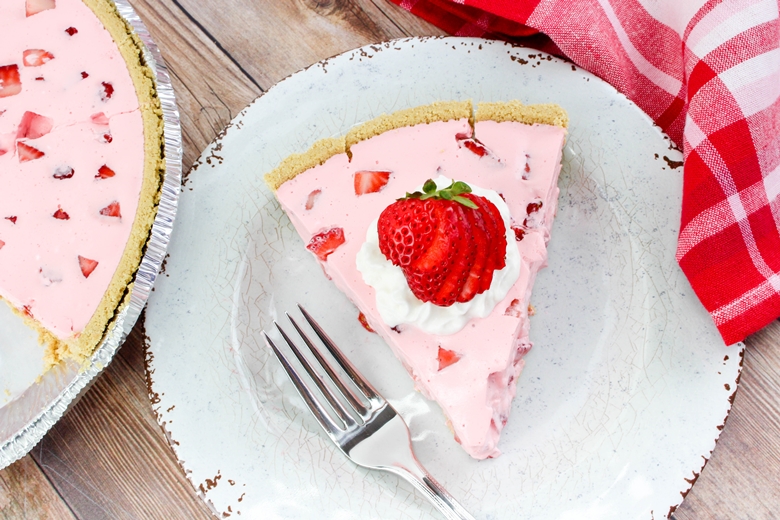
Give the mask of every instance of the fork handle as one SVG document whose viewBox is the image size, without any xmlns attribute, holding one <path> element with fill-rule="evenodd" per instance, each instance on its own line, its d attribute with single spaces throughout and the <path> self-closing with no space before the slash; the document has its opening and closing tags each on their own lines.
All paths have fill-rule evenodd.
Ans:
<svg viewBox="0 0 780 520">
<path fill-rule="evenodd" d="M 407 464 L 396 464 L 387 469 L 405 479 L 409 482 L 419 491 L 449 520 L 475 520 L 473 516 L 466 511 L 420 464 L 415 458 Z"/>
</svg>

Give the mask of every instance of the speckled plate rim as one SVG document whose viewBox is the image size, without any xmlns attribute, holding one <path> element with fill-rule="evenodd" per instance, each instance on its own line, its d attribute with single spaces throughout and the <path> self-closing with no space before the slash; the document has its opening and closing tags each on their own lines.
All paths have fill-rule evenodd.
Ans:
<svg viewBox="0 0 780 520">
<path fill-rule="evenodd" d="M 28 453 L 44 436 L 111 361 L 116 352 L 132 329 L 145 305 L 164 260 L 177 208 L 181 184 L 182 160 L 182 144 L 180 119 L 168 70 L 157 47 L 145 26 L 127 0 L 112 0 L 116 5 L 118 12 L 133 29 L 143 44 L 143 56 L 154 75 L 158 97 L 161 104 L 164 127 L 165 172 L 160 191 L 160 201 L 143 257 L 136 273 L 128 304 L 116 317 L 111 328 L 89 360 L 81 367 L 71 367 L 65 372 L 68 376 L 75 371 L 71 379 L 63 379 L 61 374 L 55 374 L 53 369 L 51 377 L 58 377 L 63 387 L 60 393 L 23 427 L 0 443 L 0 469 L 8 466 Z M 10 407 L 25 405 L 24 394 L 0 410 L 1 414 Z"/>
<path fill-rule="evenodd" d="M 233 251 L 224 248 L 236 245 L 232 242 L 228 244 L 222 243 L 219 254 L 207 253 L 209 260 L 205 263 L 202 258 L 192 259 L 192 251 L 188 250 L 188 260 L 185 264 L 177 260 L 178 247 L 172 247 L 166 273 L 172 278 L 160 284 L 150 304 L 146 330 L 149 337 L 149 344 L 147 372 L 154 404 L 153 408 L 160 424 L 165 430 L 182 467 L 194 486 L 211 506 L 216 514 L 232 514 L 241 509 L 244 517 L 260 514 L 261 509 L 252 509 L 251 500 L 246 500 L 247 483 L 236 477 L 240 473 L 229 473 L 229 464 L 225 460 L 227 443 L 224 439 L 224 432 L 238 425 L 244 426 L 249 422 L 260 429 L 265 424 L 265 419 L 257 408 L 253 409 L 256 415 L 247 420 L 241 415 L 252 414 L 251 404 L 235 393 L 237 389 L 241 391 L 251 390 L 252 381 L 237 381 L 243 378 L 252 377 L 252 373 L 242 372 L 241 367 L 232 365 L 231 357 L 241 356 L 230 342 L 236 339 L 223 337 L 233 333 L 230 316 L 226 317 L 221 314 L 232 300 L 230 290 L 238 291 L 238 283 L 229 289 L 221 286 L 210 294 L 211 288 L 204 290 L 203 282 L 196 286 L 180 277 L 184 271 L 188 280 L 203 275 L 202 267 L 206 263 L 219 261 L 219 283 L 225 283 L 225 273 L 237 269 Z M 258 103 L 270 102 L 269 95 L 279 93 L 286 81 L 313 70 L 317 73 L 339 73 L 338 60 L 359 61 L 363 58 L 370 58 L 387 49 L 402 50 L 403 47 L 439 43 L 453 47 L 482 42 L 486 46 L 501 46 L 507 44 L 484 40 L 445 37 L 441 38 L 411 38 L 369 45 L 317 63 L 289 77 L 277 84 L 237 116 L 211 145 L 205 150 L 195 165 L 199 169 L 218 168 L 224 164 L 236 167 L 230 162 L 233 142 L 236 135 L 249 126 L 250 115 L 257 116 Z M 727 393 L 717 398 L 718 405 L 717 420 L 706 426 L 712 430 L 712 436 L 702 431 L 701 440 L 706 446 L 697 452 L 695 461 L 688 461 L 682 471 L 687 475 L 670 485 L 674 490 L 664 495 L 663 510 L 659 508 L 649 513 L 653 518 L 669 516 L 687 493 L 715 445 L 719 433 L 730 409 L 739 375 L 743 344 L 727 350 L 728 354 L 723 361 L 723 375 L 720 379 L 727 382 L 726 389 Z M 217 312 L 218 316 L 207 316 L 207 320 L 220 328 L 208 337 L 190 337 L 193 333 L 189 331 L 190 336 L 182 338 L 177 334 L 172 334 L 171 323 L 177 323 L 176 333 L 185 328 L 175 319 L 181 316 L 173 306 L 171 290 L 175 291 L 175 299 L 179 302 L 196 301 Z M 263 503 L 262 510 L 272 516 L 284 511 L 296 517 L 317 518 L 324 516 L 321 510 L 304 512 L 300 507 L 294 496 L 277 497 Z M 399 503 L 390 501 L 396 506 L 393 513 L 386 509 L 382 510 L 388 503 L 387 496 L 376 496 L 374 489 L 369 492 L 381 504 L 366 506 L 376 513 L 378 507 L 382 512 L 379 516 L 410 518 L 427 517 L 425 508 L 418 503 L 408 509 L 397 509 Z M 215 213 L 217 204 L 197 207 L 198 217 L 207 216 L 231 227 L 241 227 L 241 222 L 230 223 L 230 219 L 242 218 L 251 220 L 251 211 L 247 213 L 233 207 L 223 209 L 228 217 Z M 196 381 L 198 385 L 221 383 L 227 386 L 219 388 L 206 399 L 185 400 L 181 391 L 184 386 L 192 388 Z M 186 191 L 198 188 L 212 189 L 211 195 L 218 195 L 212 191 L 218 186 L 219 172 L 211 170 L 198 173 Z M 313 134 L 318 138 L 328 136 L 316 124 L 314 128 L 302 128 L 299 147 L 290 150 L 285 147 L 282 154 L 297 151 L 304 151 Z M 506 53 L 515 61 L 526 63 L 524 52 L 538 56 L 539 52 L 507 45 Z M 600 514 L 605 510 L 597 508 L 590 511 L 577 511 L 561 518 L 608 518 Z M 209 429 L 219 432 L 219 436 L 211 436 L 209 444 L 190 445 L 203 431 Z M 227 363 L 233 372 L 225 377 L 225 370 L 210 366 L 205 366 L 199 357 L 208 357 L 211 362 Z M 344 472 L 345 478 L 356 478 L 354 469 L 334 458 L 333 464 L 338 465 L 338 472 Z M 327 441 L 321 441 L 316 428 L 307 439 L 316 450 L 322 450 Z M 372 480 L 365 487 L 395 485 L 388 481 L 367 473 L 364 478 Z M 241 431 L 232 440 L 240 446 L 253 444 L 240 437 L 252 437 L 252 433 Z M 352 518 L 344 508 L 331 511 L 330 518 Z M 256 487 L 262 483 L 276 490 L 272 471 L 267 482 L 254 480 L 249 484 Z M 213 421 L 218 416 L 212 415 L 214 406 L 227 409 L 221 420 Z M 262 189 L 262 181 L 256 182 L 241 186 L 243 190 Z M 596 77 L 566 63 L 585 78 L 600 82 Z M 198 242 L 209 242 L 209 230 L 199 231 Z M 309 486 L 302 485 L 301 498 L 317 492 Z M 244 140 L 243 144 L 251 146 L 253 151 L 260 151 L 259 143 Z M 204 295 L 217 296 L 219 301 L 214 302 L 198 299 Z M 182 235 L 187 234 L 180 225 L 176 240 L 183 240 Z M 648 125 L 660 134 L 646 115 L 642 114 Z M 718 337 L 713 325 L 708 322 L 714 339 Z M 242 457 L 254 460 L 255 455 L 244 452 Z M 326 494 L 334 488 L 329 484 L 320 494 Z M 680 159 L 679 153 L 671 154 L 673 162 Z M 615 92 L 616 97 L 625 102 L 625 97 Z M 168 313 L 164 316 L 156 311 L 164 309 Z M 636 491 L 641 494 L 645 490 L 640 486 Z M 666 453 L 657 453 L 658 458 L 663 458 Z M 280 123 L 281 119 L 273 119 L 275 125 Z M 186 345 L 186 353 L 182 351 L 181 345 Z M 270 154 L 277 154 L 280 150 L 272 150 Z M 198 373 L 192 373 L 199 368 L 203 370 Z M 192 415 L 198 419 L 193 424 Z M 191 228 L 192 222 L 183 227 Z M 228 242 L 234 239 L 226 237 Z"/>
</svg>

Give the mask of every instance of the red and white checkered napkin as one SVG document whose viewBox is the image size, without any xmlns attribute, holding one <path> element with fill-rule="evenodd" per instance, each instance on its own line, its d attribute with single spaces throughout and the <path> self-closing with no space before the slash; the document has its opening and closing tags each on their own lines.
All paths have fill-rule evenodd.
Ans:
<svg viewBox="0 0 780 520">
<path fill-rule="evenodd" d="M 780 27 L 778 0 L 455 0 L 391 0 L 455 35 L 493 37 L 523 42 L 541 50 L 561 54 L 612 84 L 645 111 L 684 151 L 684 189 L 677 259 L 699 298 L 709 312 L 727 345 L 740 341 L 780 315 Z"/>
</svg>

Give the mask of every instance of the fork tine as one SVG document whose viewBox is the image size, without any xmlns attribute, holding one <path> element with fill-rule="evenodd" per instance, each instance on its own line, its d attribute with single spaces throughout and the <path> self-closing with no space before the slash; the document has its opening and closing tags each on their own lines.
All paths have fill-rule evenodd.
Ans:
<svg viewBox="0 0 780 520">
<path fill-rule="evenodd" d="M 299 394 L 325 431 L 330 435 L 342 428 L 334 423 L 330 416 L 311 391 L 300 378 L 287 359 L 268 336 L 265 332 L 262 333 L 267 344 L 273 351 L 290 378 Z"/>
<path fill-rule="evenodd" d="M 332 366 L 322 355 L 317 347 L 313 344 L 309 338 L 290 315 L 286 313 L 287 317 L 319 362 L 326 371 L 334 383 L 339 389 L 344 397 L 355 410 L 362 416 L 366 414 L 368 410 L 359 400 L 352 390 L 347 387 L 340 376 L 333 370 Z"/>
<path fill-rule="evenodd" d="M 354 426 L 356 422 L 349 413 L 338 400 L 330 389 L 325 384 L 321 377 L 313 368 L 309 362 L 301 353 L 298 347 L 292 341 L 280 326 L 275 321 L 274 324 L 298 360 L 327 401 L 347 428 Z M 307 345 L 311 348 L 311 344 L 307 341 Z"/>
<path fill-rule="evenodd" d="M 346 357 L 342 354 L 340 350 L 319 325 L 299 303 L 298 307 L 307 321 L 334 358 L 368 400 L 375 401 L 385 401 L 367 381 L 363 377 Z"/>
</svg>

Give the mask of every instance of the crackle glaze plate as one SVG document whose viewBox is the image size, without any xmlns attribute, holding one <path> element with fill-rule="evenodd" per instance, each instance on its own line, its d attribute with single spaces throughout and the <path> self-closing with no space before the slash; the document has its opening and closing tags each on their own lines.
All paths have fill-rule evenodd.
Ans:
<svg viewBox="0 0 780 520">
<path fill-rule="evenodd" d="M 326 438 L 261 340 L 261 329 L 302 301 L 357 366 L 404 416 L 412 431 L 414 451 L 430 472 L 479 519 L 664 519 L 679 504 L 710 455 L 729 411 L 740 368 L 742 346 L 726 348 L 674 260 L 682 190 L 681 155 L 645 114 L 606 83 L 567 62 L 527 49 L 484 40 L 457 38 L 413 38 L 364 47 L 324 61 L 284 79 L 237 116 L 217 141 L 205 150 L 181 194 L 178 227 L 169 248 L 170 258 L 149 302 L 146 320 L 154 408 L 186 473 L 217 514 L 244 518 L 417 519 L 438 517 L 424 499 L 396 477 L 355 467 Z M 350 127 L 384 113 L 439 100 L 464 99 L 495 101 L 516 98 L 528 103 L 555 102 L 565 107 L 572 119 L 561 172 L 559 209 L 549 247 L 549 267 L 540 273 L 531 300 L 537 311 L 531 322 L 532 351 L 528 354 L 511 415 L 499 445 L 504 455 L 492 460 L 474 461 L 455 443 L 439 408 L 414 391 L 410 378 L 381 339 L 360 327 L 355 307 L 326 279 L 261 178 L 290 153 L 303 152 L 317 139 L 344 134 Z"/>
</svg>

